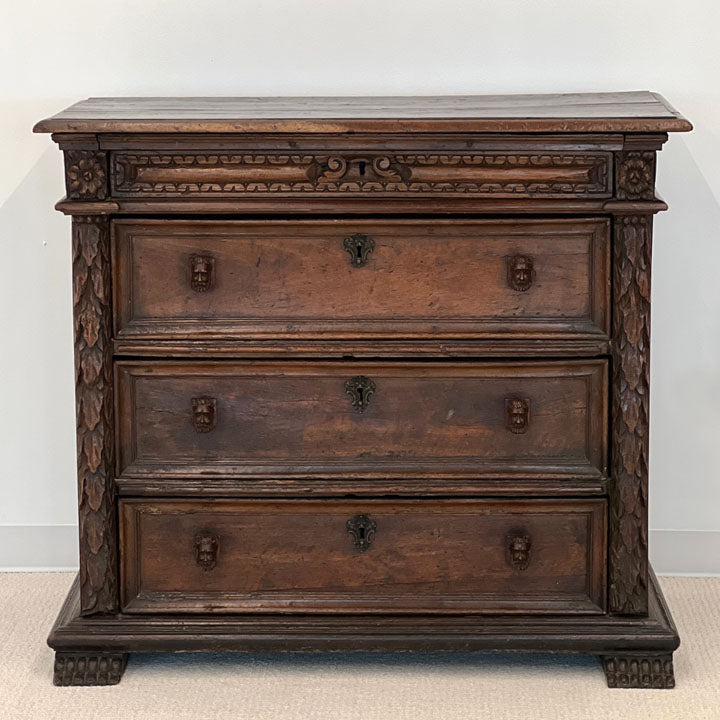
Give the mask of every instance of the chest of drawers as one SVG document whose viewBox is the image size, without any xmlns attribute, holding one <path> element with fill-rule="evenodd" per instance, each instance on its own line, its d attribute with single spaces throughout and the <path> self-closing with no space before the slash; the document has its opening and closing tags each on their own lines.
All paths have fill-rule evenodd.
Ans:
<svg viewBox="0 0 720 720">
<path fill-rule="evenodd" d="M 67 195 L 56 207 L 72 216 L 80 556 L 80 572 L 48 640 L 56 652 L 56 685 L 118 683 L 131 651 L 514 650 L 593 653 L 601 657 L 610 687 L 673 687 L 672 652 L 680 642 L 647 559 L 650 271 L 652 218 L 667 206 L 655 194 L 656 155 L 671 132 L 692 127 L 659 96 L 643 92 L 595 95 L 413 98 L 217 99 L 90 99 L 38 124 L 64 151 Z"/>
</svg>

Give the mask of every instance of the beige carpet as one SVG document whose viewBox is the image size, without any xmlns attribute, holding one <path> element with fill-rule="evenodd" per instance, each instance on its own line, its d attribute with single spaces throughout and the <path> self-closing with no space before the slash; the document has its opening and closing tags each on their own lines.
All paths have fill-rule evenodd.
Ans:
<svg viewBox="0 0 720 720">
<path fill-rule="evenodd" d="M 0 719 L 40 718 L 44 720 L 216 719 L 251 720 L 429 720 L 505 720 L 586 720 L 658 720 L 663 719 L 720 720 L 720 579 L 665 578 L 661 581 L 684 642 L 675 656 L 676 690 L 607 690 L 598 661 L 593 657 L 526 655 L 338 655 L 262 656 L 185 654 L 132 655 L 121 684 L 113 687 L 59 688 L 52 686 L 52 653 L 44 641 L 72 579 L 71 574 L 0 574 Z"/>
</svg>

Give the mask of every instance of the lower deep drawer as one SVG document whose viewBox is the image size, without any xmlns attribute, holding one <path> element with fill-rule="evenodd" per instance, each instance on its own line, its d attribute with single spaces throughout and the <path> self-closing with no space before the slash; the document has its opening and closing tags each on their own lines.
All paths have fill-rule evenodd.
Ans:
<svg viewBox="0 0 720 720">
<path fill-rule="evenodd" d="M 290 612 L 577 613 L 601 613 L 604 609 L 606 506 L 604 499 L 585 500 L 482 500 L 358 501 L 300 500 L 261 501 L 125 500 L 120 502 L 122 603 L 124 612 Z"/>
</svg>

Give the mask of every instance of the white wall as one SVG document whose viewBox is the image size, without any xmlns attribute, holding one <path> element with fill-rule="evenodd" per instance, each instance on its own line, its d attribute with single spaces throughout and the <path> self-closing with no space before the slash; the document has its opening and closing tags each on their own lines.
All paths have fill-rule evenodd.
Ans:
<svg viewBox="0 0 720 720">
<path fill-rule="evenodd" d="M 61 155 L 48 137 L 31 135 L 33 122 L 90 95 L 445 94 L 495 92 L 536 92 L 650 89 L 663 93 L 696 124 L 694 134 L 673 136 L 660 157 L 659 188 L 672 210 L 657 219 L 654 276 L 651 527 L 685 533 L 658 533 L 658 565 L 668 571 L 720 571 L 720 481 L 718 465 L 720 438 L 720 109 L 720 3 L 713 0 L 401 0 L 102 0 L 0 0 L 0 236 L 3 270 L 0 274 L 0 391 L 0 565 L 73 564 L 72 532 L 58 526 L 75 524 L 73 389 L 70 289 L 69 221 L 52 210 L 62 193 Z M 47 526 L 41 531 L 4 526 Z"/>
</svg>

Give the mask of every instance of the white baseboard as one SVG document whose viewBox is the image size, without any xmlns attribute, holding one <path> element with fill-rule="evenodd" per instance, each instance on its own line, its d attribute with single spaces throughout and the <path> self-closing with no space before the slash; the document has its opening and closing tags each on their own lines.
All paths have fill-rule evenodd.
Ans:
<svg viewBox="0 0 720 720">
<path fill-rule="evenodd" d="M 0 525 L 0 571 L 78 571 L 78 534 L 77 527 L 73 525 L 40 525 L 36 526 L 16 525 Z"/>
<path fill-rule="evenodd" d="M 656 573 L 660 575 L 678 575 L 709 576 L 720 575 L 720 531 L 670 530 L 650 530 L 650 559 Z"/>
<path fill-rule="evenodd" d="M 0 525 L 0 571 L 67 571 L 78 570 L 77 527 L 64 525 L 36 526 Z M 720 575 L 720 531 L 664 530 L 650 530 L 651 561 L 657 574 L 664 575 Z"/>
</svg>

